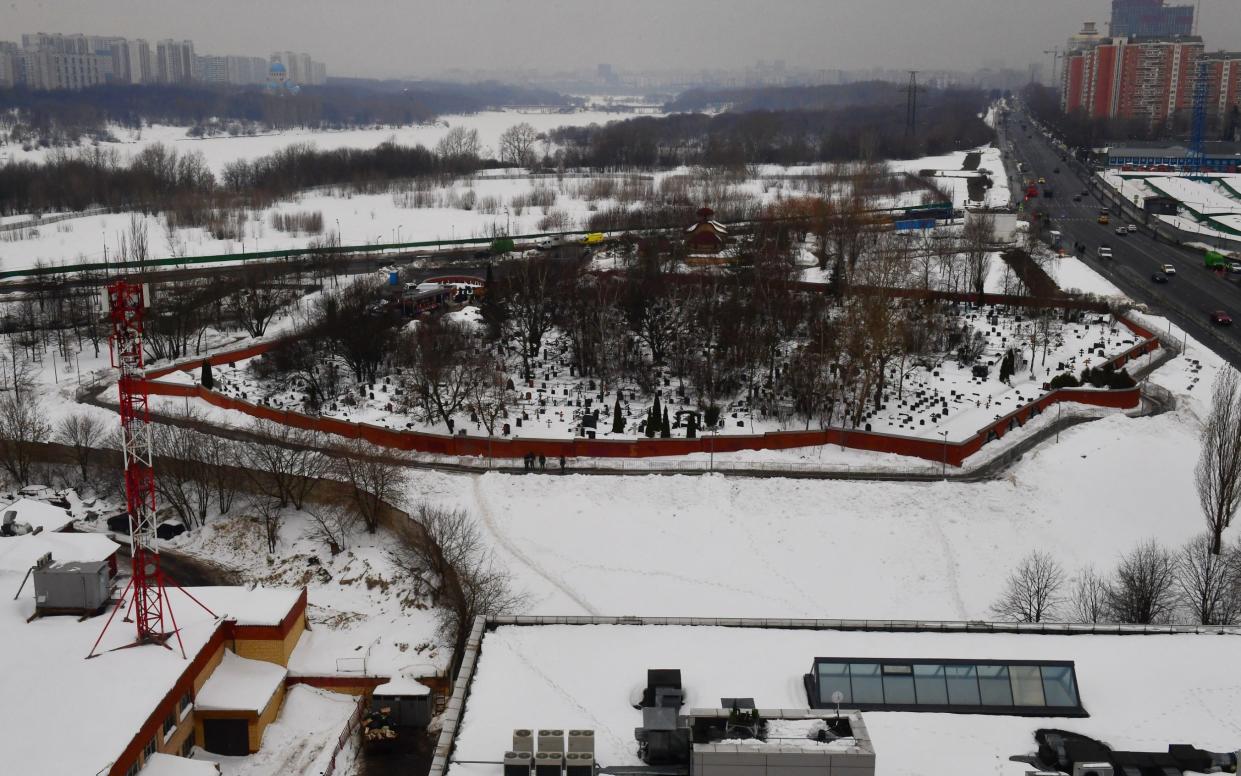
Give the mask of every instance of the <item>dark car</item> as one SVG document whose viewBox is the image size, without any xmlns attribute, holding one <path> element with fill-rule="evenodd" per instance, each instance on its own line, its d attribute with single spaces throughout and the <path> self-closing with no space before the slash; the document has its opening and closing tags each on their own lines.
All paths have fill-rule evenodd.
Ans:
<svg viewBox="0 0 1241 776">
<path fill-rule="evenodd" d="M 1232 324 L 1232 320 L 1230 315 L 1223 311 L 1218 310 L 1210 313 L 1210 322 L 1215 325 L 1222 326 L 1227 326 Z"/>
<path fill-rule="evenodd" d="M 1079 194 L 1075 194 L 1071 199 L 1075 202 L 1079 202 L 1082 200 L 1082 196 Z"/>
<path fill-rule="evenodd" d="M 1163 284 L 1168 282 L 1168 276 L 1161 272 L 1156 272 L 1151 275 L 1151 280 L 1156 283 Z"/>
<path fill-rule="evenodd" d="M 473 254 L 473 259 L 486 259 L 491 258 L 491 252 L 487 250 L 481 250 L 483 251 L 478 251 Z"/>
<path fill-rule="evenodd" d="M 1060 173 L 1060 169 L 1059 167 L 1055 167 L 1053 170 L 1054 175 L 1055 174 L 1059 174 Z"/>
</svg>

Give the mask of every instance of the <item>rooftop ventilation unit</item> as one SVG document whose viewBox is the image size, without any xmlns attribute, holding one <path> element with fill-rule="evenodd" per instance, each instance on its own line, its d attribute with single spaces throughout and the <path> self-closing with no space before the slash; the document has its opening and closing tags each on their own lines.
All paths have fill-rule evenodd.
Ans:
<svg viewBox="0 0 1241 776">
<path fill-rule="evenodd" d="M 534 759 L 536 776 L 561 776 L 564 764 L 564 754 L 561 752 L 537 752 Z"/>
<path fill-rule="evenodd" d="M 641 707 L 649 707 L 679 708 L 684 700 L 680 669 L 648 669 L 647 685 L 643 694 Z"/>
<path fill-rule="evenodd" d="M 533 761 L 533 755 L 528 751 L 510 751 L 505 753 L 503 763 L 503 776 L 529 776 Z"/>
<path fill-rule="evenodd" d="M 535 752 L 533 733 L 530 729 L 514 729 L 512 739 L 512 750 L 519 752 Z"/>
<path fill-rule="evenodd" d="M 1113 766 L 1105 762 L 1099 762 L 1097 763 L 1078 763 L 1074 765 L 1073 776 L 1114 776 Z"/>
<path fill-rule="evenodd" d="M 584 752 L 571 752 L 565 755 L 566 776 L 592 776 L 594 769 L 594 758 L 593 754 Z"/>
<path fill-rule="evenodd" d="M 536 752 L 543 753 L 558 753 L 563 754 L 565 750 L 564 731 L 561 729 L 540 729 L 537 736 L 538 744 Z"/>
<path fill-rule="evenodd" d="M 573 753 L 588 753 L 593 755 L 594 751 L 594 730 L 568 730 L 568 752 Z"/>
</svg>

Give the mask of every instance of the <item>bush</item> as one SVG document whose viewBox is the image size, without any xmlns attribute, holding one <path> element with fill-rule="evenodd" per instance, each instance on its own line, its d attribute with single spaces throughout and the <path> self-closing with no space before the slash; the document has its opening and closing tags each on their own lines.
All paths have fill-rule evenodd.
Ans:
<svg viewBox="0 0 1241 776">
<path fill-rule="evenodd" d="M 1081 384 L 1078 379 L 1074 377 L 1071 373 L 1063 373 L 1053 378 L 1050 382 L 1050 387 L 1054 390 L 1064 388 L 1072 388 L 1079 387 Z"/>
</svg>

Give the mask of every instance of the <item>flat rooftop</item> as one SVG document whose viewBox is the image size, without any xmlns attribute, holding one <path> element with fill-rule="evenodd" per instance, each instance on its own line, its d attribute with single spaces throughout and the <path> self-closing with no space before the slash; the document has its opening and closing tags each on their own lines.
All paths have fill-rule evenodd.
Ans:
<svg viewBox="0 0 1241 776">
<path fill-rule="evenodd" d="M 15 773 L 97 774 L 115 761 L 216 630 L 220 622 L 174 588 L 169 593 L 188 659 L 183 659 L 174 639 L 169 650 L 155 644 L 108 651 L 132 643 L 135 635 L 134 625 L 115 618 L 100 646 L 100 656 L 86 659 L 106 620 L 106 614 L 82 621 L 70 616 L 45 617 L 26 623 L 35 608 L 33 587 L 29 583 L 18 600 L 11 599 L 25 571 L 0 570 L 0 612 L 0 691 L 6 699 L 21 701 L 0 703 L 0 729 L 5 731 L 3 771 Z M 220 617 L 237 620 L 240 624 L 277 625 L 297 601 L 301 590 L 224 587 L 186 588 Z M 71 720 L 65 724 L 65 708 L 74 708 Z"/>
<path fill-rule="evenodd" d="M 1074 661 L 1081 701 L 1090 717 L 1081 718 L 863 711 L 881 774 L 969 773 L 1023 776 L 1030 766 L 1008 761 L 1009 756 L 1035 751 L 1034 730 L 1052 726 L 1095 737 L 1116 747 L 1165 751 L 1169 743 L 1188 743 L 1222 752 L 1241 749 L 1241 673 L 1235 666 L 1241 635 L 1053 635 L 1005 633 L 932 633 L 725 627 L 719 626 L 609 625 L 504 625 L 485 632 L 448 769 L 455 776 L 497 776 L 502 766 L 467 761 L 497 762 L 510 747 L 513 728 L 595 729 L 596 762 L 603 766 L 640 765 L 633 733 L 643 717 L 630 703 L 645 685 L 647 668 L 680 668 L 686 696 L 682 710 L 717 707 L 725 697 L 751 697 L 761 709 L 808 709 L 803 679 L 817 657 Z"/>
</svg>

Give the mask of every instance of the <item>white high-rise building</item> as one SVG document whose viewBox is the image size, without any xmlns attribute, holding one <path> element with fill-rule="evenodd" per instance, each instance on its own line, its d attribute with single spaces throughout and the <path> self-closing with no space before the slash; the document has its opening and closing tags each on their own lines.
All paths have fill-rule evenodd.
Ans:
<svg viewBox="0 0 1241 776">
<path fill-rule="evenodd" d="M 156 80 L 161 83 L 185 83 L 193 80 L 195 65 L 194 47 L 191 40 L 177 41 L 166 39 L 157 43 L 155 60 L 157 73 Z"/>
</svg>

